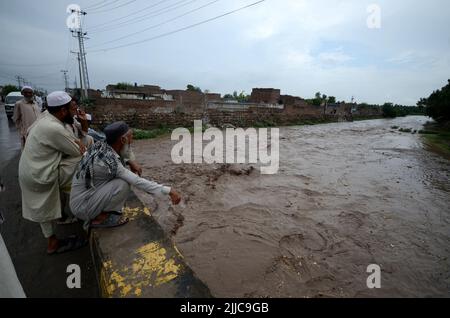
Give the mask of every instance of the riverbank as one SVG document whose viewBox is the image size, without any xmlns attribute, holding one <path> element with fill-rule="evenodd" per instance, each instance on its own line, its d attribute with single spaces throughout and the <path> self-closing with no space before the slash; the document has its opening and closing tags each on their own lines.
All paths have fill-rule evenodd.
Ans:
<svg viewBox="0 0 450 318">
<path fill-rule="evenodd" d="M 439 125 L 435 123 L 429 123 L 424 126 L 424 130 L 418 132 L 423 136 L 423 137 L 427 145 L 429 146 L 430 150 L 434 151 L 442 155 L 448 159 L 450 159 L 450 130 L 449 125 Z"/>
<path fill-rule="evenodd" d="M 166 135 L 171 134 L 174 128 L 163 126 L 158 128 L 152 129 L 141 129 L 133 128 L 133 138 L 136 140 L 140 140 L 151 139 Z M 303 119 L 288 125 L 282 127 L 304 126 L 308 126 L 331 123 L 346 122 L 333 118 L 328 118 L 317 118 Z M 279 127 L 276 123 L 266 120 L 255 122 L 252 128 L 262 128 Z M 357 116 L 352 119 L 352 121 L 360 121 L 377 119 L 381 119 L 381 116 Z M 191 127 L 186 127 L 191 131 L 194 129 Z M 228 126 L 225 122 L 223 126 Z M 206 129 L 206 126 L 203 128 Z"/>
</svg>

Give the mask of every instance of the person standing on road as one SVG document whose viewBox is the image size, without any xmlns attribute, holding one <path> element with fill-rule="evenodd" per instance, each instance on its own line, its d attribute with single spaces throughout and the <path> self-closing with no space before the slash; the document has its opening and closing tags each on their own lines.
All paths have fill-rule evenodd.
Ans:
<svg viewBox="0 0 450 318">
<path fill-rule="evenodd" d="M 22 149 L 24 149 L 28 129 L 37 119 L 41 115 L 41 110 L 38 104 L 34 98 L 34 92 L 32 88 L 28 86 L 24 86 L 21 91 L 24 98 L 16 102 L 12 119 L 14 122 L 19 132 L 21 141 Z"/>
<path fill-rule="evenodd" d="M 35 122 L 30 129 L 19 163 L 19 182 L 22 194 L 22 214 L 25 219 L 40 223 L 44 237 L 48 239 L 47 253 L 50 254 L 68 251 L 81 247 L 87 242 L 83 239 L 74 236 L 61 240 L 57 239 L 54 232 L 54 221 L 61 218 L 61 192 L 70 193 L 72 177 L 82 155 L 86 150 L 83 144 L 72 135 L 65 127 L 65 123 L 72 124 L 76 110 L 71 105 L 72 98 L 65 92 L 60 91 L 49 94 L 47 99 L 48 109 L 39 120 Z"/>
</svg>

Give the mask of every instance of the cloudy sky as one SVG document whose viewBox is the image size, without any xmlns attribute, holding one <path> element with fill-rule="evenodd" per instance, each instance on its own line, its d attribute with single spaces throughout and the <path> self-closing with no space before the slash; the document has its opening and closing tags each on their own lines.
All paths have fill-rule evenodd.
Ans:
<svg viewBox="0 0 450 318">
<path fill-rule="evenodd" d="M 109 83 L 126 82 L 144 84 L 155 84 L 167 89 L 183 89 L 190 83 L 213 92 L 228 93 L 243 91 L 250 93 L 252 87 L 279 87 L 283 93 L 309 98 L 318 91 L 348 101 L 354 96 L 357 102 L 382 103 L 386 101 L 414 105 L 418 99 L 445 85 L 450 76 L 450 2 L 445 0 L 267 0 L 251 7 L 173 34 L 166 34 L 211 19 L 253 3 L 258 0 L 70 0 L 44 0 L 34 1 L 0 1 L 0 38 L 2 45 L 0 52 L 0 84 L 16 83 L 15 76 L 20 75 L 35 85 L 51 90 L 62 89 L 64 85 L 61 69 L 68 69 L 71 87 L 78 76 L 78 66 L 74 55 L 69 52 L 77 50 L 77 41 L 71 35 L 66 25 L 68 4 L 78 4 L 87 12 L 82 25 L 90 38 L 85 42 L 91 87 L 102 89 Z M 377 11 L 373 8 L 380 8 L 380 28 L 367 27 L 377 21 Z"/>
</svg>

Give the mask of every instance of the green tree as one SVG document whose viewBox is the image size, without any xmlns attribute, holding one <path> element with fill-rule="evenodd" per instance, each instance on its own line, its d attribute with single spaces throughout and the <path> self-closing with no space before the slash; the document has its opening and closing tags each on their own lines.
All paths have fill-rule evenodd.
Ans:
<svg viewBox="0 0 450 318">
<path fill-rule="evenodd" d="M 5 97 L 11 92 L 20 91 L 20 90 L 17 86 L 10 84 L 3 86 L 3 88 L 1 94 L 4 98 Z"/>
<path fill-rule="evenodd" d="M 187 87 L 187 91 L 193 91 L 197 92 L 202 93 L 202 89 L 201 91 L 200 87 L 197 87 L 190 84 L 188 84 Z"/>
<path fill-rule="evenodd" d="M 419 106 L 426 106 L 425 111 L 427 115 L 431 117 L 438 122 L 442 123 L 450 121 L 450 80 L 448 80 L 448 84 L 439 90 L 433 92 L 428 98 L 424 99 L 422 98 L 418 103 Z"/>
<path fill-rule="evenodd" d="M 247 96 L 243 90 L 239 95 L 236 96 L 236 98 L 240 103 L 244 103 L 249 101 L 250 97 L 248 94 Z"/>
<path fill-rule="evenodd" d="M 396 112 L 392 103 L 385 103 L 382 108 L 383 117 L 390 118 L 395 118 L 396 116 Z"/>
<path fill-rule="evenodd" d="M 320 106 L 322 103 L 322 96 L 320 92 L 317 92 L 315 95 L 315 97 L 312 102 L 313 105 L 316 106 Z"/>
<path fill-rule="evenodd" d="M 328 99 L 328 103 L 333 104 L 337 103 L 336 102 L 336 97 L 332 96 L 329 96 Z"/>
<path fill-rule="evenodd" d="M 116 89 L 122 90 L 126 90 L 132 87 L 133 87 L 133 85 L 129 83 L 124 82 L 120 82 L 116 84 Z"/>
</svg>

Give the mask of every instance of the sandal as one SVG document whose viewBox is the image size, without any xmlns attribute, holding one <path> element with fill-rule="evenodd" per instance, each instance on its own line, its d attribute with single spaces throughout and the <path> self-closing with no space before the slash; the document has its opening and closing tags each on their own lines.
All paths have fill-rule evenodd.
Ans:
<svg viewBox="0 0 450 318">
<path fill-rule="evenodd" d="M 105 220 L 98 224 L 92 224 L 92 221 L 90 227 L 93 228 L 111 228 L 121 226 L 129 222 L 129 218 L 124 218 L 120 215 L 109 213 Z"/>
<path fill-rule="evenodd" d="M 48 252 L 47 251 L 48 255 L 59 254 L 79 249 L 87 245 L 89 241 L 85 239 L 75 235 L 72 235 L 68 237 L 63 239 L 59 239 L 58 242 L 58 248 L 52 252 Z"/>
</svg>

